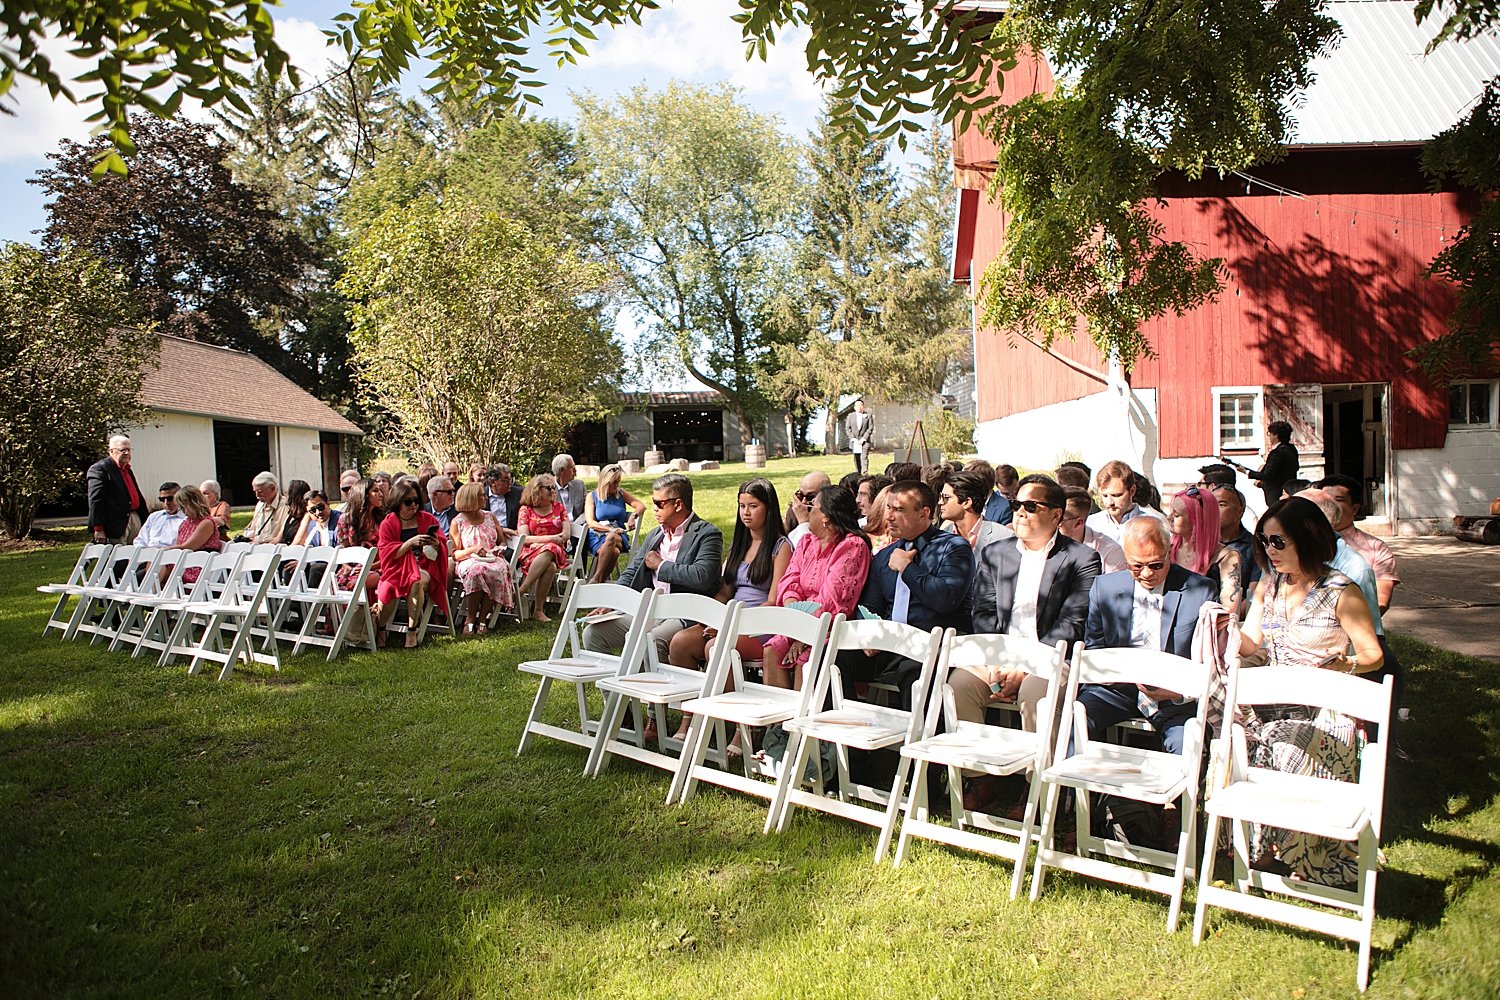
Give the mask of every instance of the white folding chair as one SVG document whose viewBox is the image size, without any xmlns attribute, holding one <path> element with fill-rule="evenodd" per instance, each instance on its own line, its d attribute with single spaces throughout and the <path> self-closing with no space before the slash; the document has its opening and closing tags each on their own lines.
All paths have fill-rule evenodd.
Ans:
<svg viewBox="0 0 1500 1000">
<path fill-rule="evenodd" d="M 622 659 L 634 659 L 645 630 L 656 593 L 652 589 L 640 592 L 615 584 L 582 583 L 573 588 L 559 620 L 558 630 L 547 659 L 523 661 L 517 665 L 520 671 L 538 676 L 540 681 L 516 754 L 524 753 L 535 734 L 591 749 L 599 722 L 591 717 L 587 701 L 588 685 L 618 673 Z M 582 639 L 583 629 L 594 611 L 601 610 L 630 619 L 631 623 L 620 655 L 585 650 Z M 572 684 L 577 699 L 578 723 L 576 730 L 542 721 L 555 682 Z"/>
<path fill-rule="evenodd" d="M 809 662 L 820 663 L 832 618 L 827 612 L 815 617 L 797 609 L 769 606 L 742 608 L 732 633 L 721 633 L 715 642 L 729 647 L 729 656 L 715 661 L 730 675 L 731 683 L 716 679 L 710 686 L 721 693 L 689 700 L 679 707 L 692 715 L 689 733 L 668 800 L 686 802 L 700 780 L 770 800 L 774 797 L 775 783 L 757 776 L 757 767 L 748 742 L 748 730 L 785 722 L 797 715 L 803 692 L 747 680 L 741 659 L 734 648 L 740 635 L 784 635 L 809 647 Z M 708 748 L 711 722 L 737 724 L 744 734 L 743 775 L 706 766 L 703 761 Z"/>
<path fill-rule="evenodd" d="M 508 566 L 516 591 L 516 600 L 512 614 L 517 621 L 525 621 L 531 613 L 526 600 L 519 590 L 523 575 L 519 572 L 519 561 L 526 532 L 522 529 L 518 529 L 516 534 L 509 542 Z M 494 617 L 496 621 L 504 613 L 497 605 Z"/>
<path fill-rule="evenodd" d="M 350 642 L 372 650 L 376 648 L 376 628 L 368 598 L 367 582 L 377 562 L 377 553 L 374 547 L 351 546 L 337 548 L 330 558 L 315 592 L 303 607 L 304 623 L 293 649 L 294 656 L 310 646 L 328 647 L 327 660 L 332 662 Z M 357 572 L 348 590 L 340 587 L 337 579 L 339 570 L 347 566 L 357 567 Z M 356 640 L 349 637 L 361 625 L 363 639 Z"/>
<path fill-rule="evenodd" d="M 641 628 L 644 634 L 631 659 L 622 658 L 618 672 L 595 683 L 605 695 L 605 705 L 584 774 L 597 777 L 616 754 L 676 774 L 682 742 L 667 736 L 667 709 L 692 699 L 719 693 L 712 686 L 716 681 L 722 683 L 724 675 L 717 660 L 728 656 L 730 647 L 718 643 L 704 672 L 660 663 L 648 632 L 657 624 L 668 619 L 680 619 L 724 631 L 730 630 L 743 602 L 731 601 L 726 605 L 704 595 L 671 593 L 656 596 Z M 638 719 L 645 713 L 655 712 L 659 737 L 657 749 L 616 739 L 627 706 L 633 706 Z M 679 754 L 665 752 L 676 748 Z"/>
<path fill-rule="evenodd" d="M 848 750 L 894 749 L 920 738 L 924 713 L 945 633 L 936 627 L 928 633 L 902 623 L 870 619 L 834 622 L 815 680 L 803 679 L 811 694 L 799 706 L 804 712 L 782 724 L 789 737 L 782 770 L 764 829 L 785 830 L 793 806 L 800 805 L 879 828 L 874 860 L 882 861 L 890 843 L 898 813 L 903 803 L 911 758 L 901 757 L 890 789 L 854 783 L 849 774 Z M 912 711 L 844 699 L 837 655 L 844 651 L 878 650 L 916 661 L 921 668 L 912 690 Z M 838 765 L 839 793 L 836 799 L 801 788 L 808 755 L 818 740 L 835 746 Z M 831 694 L 833 709 L 820 709 Z"/>
<path fill-rule="evenodd" d="M 114 651 L 127 644 L 133 647 L 140 637 L 152 601 L 168 593 L 176 593 L 183 558 L 190 554 L 188 550 L 173 548 L 156 549 L 156 557 L 147 573 L 138 579 L 134 589 L 118 594 L 94 639 L 98 642 L 107 637 L 110 641 L 110 650 Z"/>
<path fill-rule="evenodd" d="M 1015 900 L 1021 889 L 1037 813 L 1039 785 L 1036 779 L 1049 762 L 1059 684 L 1066 664 L 1066 644 L 1060 641 L 1053 648 L 1034 640 L 1003 635 L 954 636 L 945 644 L 938 671 L 942 683 L 935 683 L 924 720 L 922 740 L 902 746 L 901 753 L 912 760 L 916 772 L 893 862 L 900 866 L 910 839 L 914 836 L 1012 860 L 1014 866 L 1010 897 Z M 1038 708 L 1038 733 L 958 719 L 951 686 L 946 682 L 952 671 L 987 666 L 1023 671 L 1044 680 L 1048 686 Z M 998 777 L 1031 770 L 1030 786 L 1021 822 L 963 809 L 961 783 L 964 769 Z M 948 767 L 952 825 L 938 824 L 930 818 L 927 785 L 929 764 Z M 936 732 L 940 716 L 945 724 L 943 733 Z"/>
<path fill-rule="evenodd" d="M 227 680 L 237 661 L 266 664 L 279 671 L 280 664 L 277 639 L 271 629 L 265 596 L 274 582 L 279 556 L 274 552 L 259 551 L 241 557 L 234 575 L 218 601 L 192 602 L 184 607 L 170 647 L 163 655 L 167 663 L 179 653 L 189 659 L 188 675 L 197 675 L 205 663 L 222 664 L 218 680 Z M 256 623 L 263 623 L 265 639 L 260 652 L 255 649 Z"/>
<path fill-rule="evenodd" d="M 75 564 L 67 579 L 63 583 L 44 584 L 36 588 L 39 593 L 57 596 L 57 601 L 43 631 L 44 638 L 49 630 L 56 629 L 66 637 L 70 630 L 73 619 L 81 608 L 82 602 L 80 595 L 85 588 L 98 586 L 108 572 L 112 563 L 109 558 L 114 546 L 104 543 L 88 543 L 83 547 Z M 73 613 L 65 614 L 69 600 L 78 599 Z"/>
<path fill-rule="evenodd" d="M 74 639 L 81 634 L 91 635 L 91 644 L 113 639 L 122 613 L 120 603 L 126 596 L 146 592 L 147 580 L 154 586 L 153 567 L 162 550 L 154 547 L 142 546 L 119 546 L 114 550 L 111 570 L 98 586 L 85 588 L 81 595 L 82 608 L 71 634 Z"/>
<path fill-rule="evenodd" d="M 560 607 L 565 607 L 571 590 L 579 579 L 584 562 L 582 554 L 586 549 L 586 527 L 582 522 L 574 521 L 569 523 L 571 538 L 571 553 L 568 566 L 559 572 L 555 580 L 553 592 L 548 599 Z"/>
<path fill-rule="evenodd" d="M 1305 667 L 1244 667 L 1233 663 L 1228 680 L 1224 717 L 1229 727 L 1227 753 L 1220 753 L 1215 772 L 1210 774 L 1205 805 L 1208 819 L 1205 857 L 1198 887 L 1193 942 L 1200 943 L 1207 906 L 1221 907 L 1358 943 L 1357 987 L 1362 992 L 1367 988 L 1375 911 L 1381 819 L 1383 811 L 1393 677 L 1377 684 L 1365 678 Z M 1367 743 L 1361 754 L 1357 782 L 1286 773 L 1249 765 L 1247 733 L 1239 719 L 1242 708 L 1283 704 L 1303 705 L 1378 724 L 1378 738 Z M 1252 823 L 1358 844 L 1358 874 L 1354 889 L 1323 885 L 1249 868 L 1249 828 Z M 1233 889 L 1213 885 L 1214 850 L 1221 821 L 1231 822 L 1235 873 Z M 1330 907 L 1353 915 L 1331 912 Z M 1252 889 L 1268 895 L 1251 895 Z"/>
<path fill-rule="evenodd" d="M 170 565 L 170 572 L 166 580 L 160 583 L 153 593 L 132 595 L 126 599 L 125 611 L 118 630 L 110 646 L 112 652 L 128 646 L 133 651 L 139 651 L 141 639 L 147 634 L 151 616 L 156 609 L 174 603 L 186 603 L 194 585 L 183 581 L 189 569 L 196 568 L 195 581 L 215 554 L 205 551 L 167 550 L 158 564 L 158 572 L 163 565 Z"/>
<path fill-rule="evenodd" d="M 1041 774 L 1044 796 L 1041 831 L 1030 892 L 1031 901 L 1039 898 L 1046 868 L 1055 867 L 1169 896 L 1167 924 L 1169 934 L 1177 929 L 1186 879 L 1195 876 L 1195 832 L 1208 687 L 1212 667 L 1157 650 L 1126 648 L 1088 650 L 1077 648 L 1058 722 L 1052 762 Z M 1083 684 L 1143 684 L 1172 691 L 1197 700 L 1197 714 L 1185 724 L 1182 754 L 1088 740 L 1085 708 L 1076 699 Z M 1156 805 L 1178 802 L 1180 822 L 1177 850 L 1167 851 L 1091 835 L 1088 793 L 1106 794 Z M 1077 854 L 1056 850 L 1053 846 L 1062 788 L 1075 790 Z"/>
<path fill-rule="evenodd" d="M 190 603 L 216 601 L 234 579 L 241 555 L 233 553 L 192 552 L 180 564 L 175 593 L 167 591 L 153 597 L 138 599 L 150 607 L 145 624 L 132 652 L 132 658 L 139 657 L 145 649 L 158 652 L 158 665 L 165 665 L 169 660 L 167 653 L 185 608 Z M 196 580 L 189 582 L 185 579 L 188 568 L 199 565 L 199 573 Z"/>
<path fill-rule="evenodd" d="M 230 555 L 241 555 L 250 553 L 254 550 L 255 545 L 249 542 L 244 542 L 235 541 L 225 543 L 222 547 L 221 552 Z"/>
</svg>

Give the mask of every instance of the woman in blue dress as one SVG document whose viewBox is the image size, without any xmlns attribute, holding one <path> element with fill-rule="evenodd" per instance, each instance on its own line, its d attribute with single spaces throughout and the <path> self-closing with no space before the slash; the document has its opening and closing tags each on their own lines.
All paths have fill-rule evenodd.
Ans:
<svg viewBox="0 0 1500 1000">
<path fill-rule="evenodd" d="M 621 467 L 614 463 L 601 469 L 596 489 L 585 496 L 584 521 L 588 529 L 587 544 L 596 564 L 590 582 L 604 582 L 610 578 L 621 554 L 629 551 L 630 538 L 638 520 L 645 510 L 645 504 L 621 487 Z"/>
</svg>

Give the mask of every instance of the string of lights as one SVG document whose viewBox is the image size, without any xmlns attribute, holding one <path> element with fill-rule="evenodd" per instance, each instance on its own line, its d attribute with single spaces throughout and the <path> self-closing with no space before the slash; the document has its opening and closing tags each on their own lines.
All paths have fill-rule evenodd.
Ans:
<svg viewBox="0 0 1500 1000">
<path fill-rule="evenodd" d="M 1316 215 L 1324 208 L 1334 211 L 1349 213 L 1351 217 L 1351 225 L 1356 225 L 1360 216 L 1390 223 L 1395 234 L 1399 235 L 1401 227 L 1438 232 L 1441 242 L 1446 243 L 1446 231 L 1449 225 L 1403 217 L 1342 204 L 1313 196 L 1236 169 L 1231 175 L 1246 181 L 1246 194 L 1251 193 L 1253 187 L 1259 187 L 1282 197 L 1289 197 L 1312 204 Z"/>
</svg>

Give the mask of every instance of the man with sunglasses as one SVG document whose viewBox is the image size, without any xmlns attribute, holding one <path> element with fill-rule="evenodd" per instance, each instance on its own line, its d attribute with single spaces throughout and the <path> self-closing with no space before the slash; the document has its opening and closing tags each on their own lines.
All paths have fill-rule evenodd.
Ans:
<svg viewBox="0 0 1500 1000">
<path fill-rule="evenodd" d="M 1171 537 L 1166 524 L 1151 518 L 1136 518 L 1123 525 L 1121 538 L 1128 569 L 1100 576 L 1091 587 L 1085 633 L 1085 648 L 1151 648 L 1189 658 L 1200 610 L 1205 602 L 1217 600 L 1217 587 L 1207 578 L 1172 562 L 1170 554 Z M 1109 727 L 1128 719 L 1144 718 L 1154 727 L 1167 751 L 1181 754 L 1184 724 L 1196 714 L 1197 700 L 1182 700 L 1179 693 L 1123 683 L 1119 685 L 1083 685 L 1078 701 L 1085 706 L 1090 739 L 1103 739 Z"/>
<path fill-rule="evenodd" d="M 719 528 L 693 513 L 693 482 L 683 474 L 667 473 L 652 483 L 652 504 L 658 524 L 646 536 L 616 583 L 641 592 L 651 587 L 660 593 L 690 593 L 715 596 L 721 584 L 723 539 Z M 607 653 L 622 647 L 631 622 L 622 617 L 587 625 L 582 638 L 586 649 Z M 671 638 L 691 623 L 678 619 L 664 619 L 650 632 L 660 661 L 666 662 Z"/>
<path fill-rule="evenodd" d="M 456 488 L 453 481 L 447 475 L 437 475 L 428 480 L 427 489 L 430 502 L 423 508 L 437 519 L 439 528 L 446 537 L 450 534 L 450 526 L 457 513 L 455 506 Z"/>
<path fill-rule="evenodd" d="M 347 505 L 353 489 L 361 477 L 357 469 L 349 469 L 341 473 L 339 484 L 340 503 L 334 509 L 341 513 Z"/>
<path fill-rule="evenodd" d="M 177 545 L 178 528 L 186 520 L 185 515 L 177 508 L 176 495 L 180 485 L 175 482 L 165 482 L 159 487 L 157 500 L 162 504 L 161 508 L 149 514 L 134 540 L 134 544 L 141 546 L 164 547 Z"/>
<path fill-rule="evenodd" d="M 807 523 L 813 502 L 821 491 L 831 485 L 831 480 L 825 472 L 813 471 L 804 476 L 788 507 L 785 522 L 789 542 L 794 548 L 810 530 Z"/>
</svg>

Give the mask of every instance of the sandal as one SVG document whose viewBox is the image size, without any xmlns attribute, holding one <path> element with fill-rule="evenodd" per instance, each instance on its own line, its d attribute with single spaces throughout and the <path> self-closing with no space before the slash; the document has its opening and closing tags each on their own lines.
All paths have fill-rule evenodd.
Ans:
<svg viewBox="0 0 1500 1000">
<path fill-rule="evenodd" d="M 487 622 L 480 622 L 477 627 L 477 634 L 482 635 L 486 635 L 491 631 Z"/>
<path fill-rule="evenodd" d="M 478 628 L 475 623 L 469 622 L 464 625 L 463 630 L 463 634 L 467 636 L 473 636 L 477 634 Z"/>
<path fill-rule="evenodd" d="M 410 626 L 405 636 L 404 645 L 406 649 L 413 649 L 418 646 L 420 637 L 416 626 Z"/>
</svg>

